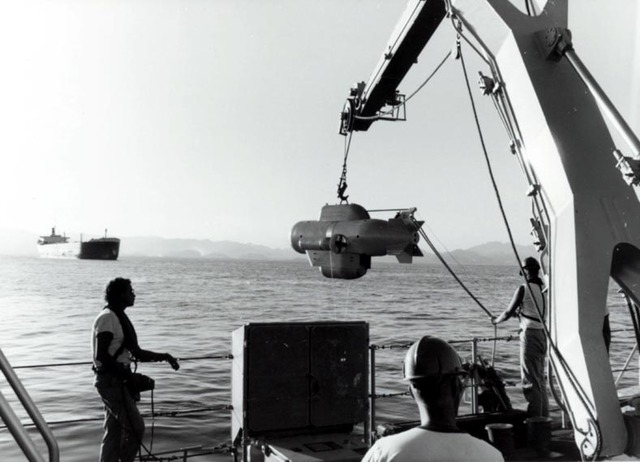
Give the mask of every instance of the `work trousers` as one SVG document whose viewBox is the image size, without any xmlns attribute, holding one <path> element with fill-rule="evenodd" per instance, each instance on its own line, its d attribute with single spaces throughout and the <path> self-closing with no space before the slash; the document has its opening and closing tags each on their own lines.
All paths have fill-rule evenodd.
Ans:
<svg viewBox="0 0 640 462">
<path fill-rule="evenodd" d="M 529 416 L 548 416 L 549 412 L 549 406 L 545 376 L 545 361 L 547 349 L 546 338 L 542 329 L 530 329 L 523 329 L 520 334 L 520 352 L 521 376 L 524 396 L 528 403 L 527 411 Z"/>
<path fill-rule="evenodd" d="M 144 435 L 145 425 L 134 400 L 126 389 L 120 378 L 107 375 L 99 375 L 96 379 L 96 388 L 103 401 L 105 407 L 104 434 L 100 449 L 100 462 L 132 462 L 137 454 Z"/>
</svg>

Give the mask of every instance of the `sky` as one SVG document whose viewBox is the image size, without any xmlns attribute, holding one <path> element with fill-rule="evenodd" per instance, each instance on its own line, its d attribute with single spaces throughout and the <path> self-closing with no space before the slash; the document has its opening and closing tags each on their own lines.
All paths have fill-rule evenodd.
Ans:
<svg viewBox="0 0 640 462">
<path fill-rule="evenodd" d="M 108 235 L 225 240 L 288 248 L 290 228 L 298 221 L 317 219 L 323 205 L 337 202 L 336 188 L 342 169 L 346 139 L 338 134 L 340 112 L 352 83 L 368 79 L 407 3 L 401 0 L 0 0 L 0 227 L 47 235 L 52 226 L 69 235 Z M 446 249 L 466 248 L 489 241 L 507 241 L 476 133 L 459 62 L 449 59 L 442 69 L 407 106 L 408 122 L 376 122 L 369 131 L 353 134 L 348 162 L 349 200 L 370 209 L 417 207 L 417 217 L 426 221 L 426 231 Z M 633 0 L 572 0 L 569 23 L 576 50 L 633 128 L 640 134 L 640 65 L 631 58 L 640 55 L 640 9 Z M 530 244 L 527 187 L 489 100 L 484 101 L 475 95 L 503 200 L 517 243 Z M 449 24 L 443 24 L 399 89 L 406 94 L 413 92 L 453 46 L 455 38 Z M 474 76 L 481 66 L 467 49 L 469 70 Z M 392 212 L 374 218 L 391 218 Z"/>
</svg>

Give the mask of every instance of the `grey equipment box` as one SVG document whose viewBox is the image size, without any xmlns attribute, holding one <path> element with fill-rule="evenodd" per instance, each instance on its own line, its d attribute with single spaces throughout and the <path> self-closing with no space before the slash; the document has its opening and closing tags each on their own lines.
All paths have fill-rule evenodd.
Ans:
<svg viewBox="0 0 640 462">
<path fill-rule="evenodd" d="M 239 434 L 245 439 L 274 440 L 298 435 L 327 434 L 331 433 L 348 434 L 355 424 L 365 421 L 368 409 L 368 356 L 369 328 L 366 322 L 335 322 L 270 323 L 249 323 L 232 332 L 232 439 L 236 440 Z"/>
</svg>

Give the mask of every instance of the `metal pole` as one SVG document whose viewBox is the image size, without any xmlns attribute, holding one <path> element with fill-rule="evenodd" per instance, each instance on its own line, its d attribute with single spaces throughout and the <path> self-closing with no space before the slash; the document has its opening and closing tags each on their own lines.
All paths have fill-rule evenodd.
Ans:
<svg viewBox="0 0 640 462">
<path fill-rule="evenodd" d="M 32 400 L 1 350 L 0 351 L 0 366 L 8 382 L 11 386 L 25 409 L 32 420 L 45 441 L 49 451 L 49 462 L 59 462 L 59 450 L 57 442 L 54 437 L 45 420 L 40 413 L 36 405 Z"/>
<path fill-rule="evenodd" d="M 471 387 L 472 391 L 471 398 L 471 410 L 472 414 L 478 414 L 478 384 L 475 375 L 476 374 L 472 374 L 471 379 Z M 477 356 L 477 344 L 478 342 L 476 337 L 472 341 L 472 363 L 475 364 Z"/>
<path fill-rule="evenodd" d="M 7 427 L 8 427 L 14 439 L 30 462 L 45 462 L 41 454 L 40 454 L 33 441 L 28 434 L 26 430 L 22 425 L 19 419 L 2 393 L 0 391 L 0 414 Z"/>
<path fill-rule="evenodd" d="M 366 436 L 366 444 L 370 447 L 372 444 L 372 437 L 375 426 L 375 409 L 376 405 L 375 386 L 375 346 L 371 344 L 370 349 L 370 398 L 369 421 L 368 430 L 365 426 Z"/>
<path fill-rule="evenodd" d="M 623 375 L 630 363 L 632 358 L 638 347 L 638 346 L 637 342 L 633 347 L 623 367 L 615 381 L 615 385 L 617 386 Z"/>
<path fill-rule="evenodd" d="M 564 55 L 588 88 L 609 119 L 632 149 L 634 158 L 640 156 L 640 141 L 611 101 L 585 66 L 577 55 L 574 50 L 567 50 Z"/>
</svg>

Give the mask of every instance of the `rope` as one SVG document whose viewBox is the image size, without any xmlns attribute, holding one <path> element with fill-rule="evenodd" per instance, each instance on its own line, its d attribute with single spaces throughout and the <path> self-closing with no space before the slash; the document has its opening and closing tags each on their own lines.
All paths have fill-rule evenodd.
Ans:
<svg viewBox="0 0 640 462">
<path fill-rule="evenodd" d="M 436 256 L 462 288 L 475 302 L 491 319 L 494 316 L 466 286 L 460 279 L 453 270 L 444 259 L 440 253 L 437 249 L 433 244 L 427 235 L 424 230 L 420 229 L 420 235 L 422 236 Z"/>
<path fill-rule="evenodd" d="M 469 80 L 463 53 L 461 47 L 460 39 L 458 38 L 457 43 L 458 55 L 461 62 L 466 85 L 475 122 L 484 156 L 487 166 L 489 175 L 503 220 L 509 239 L 513 251 L 519 265 L 520 259 L 515 243 L 510 225 L 504 207 L 499 189 L 495 177 L 484 138 L 479 119 Z"/>
</svg>

